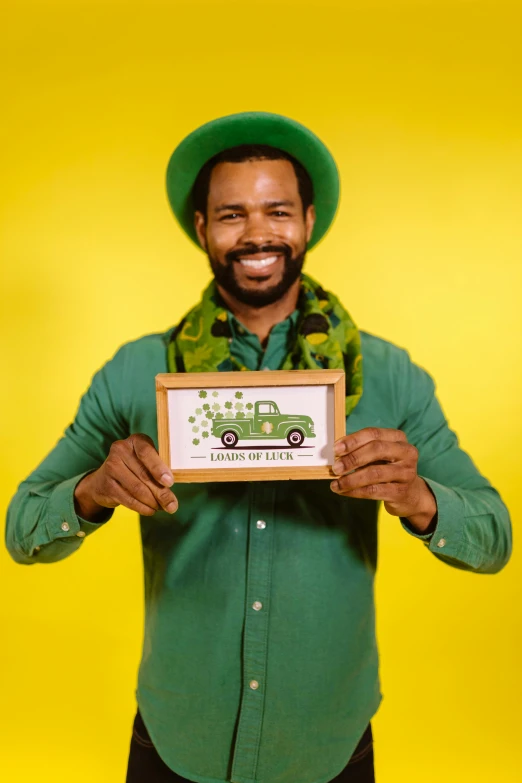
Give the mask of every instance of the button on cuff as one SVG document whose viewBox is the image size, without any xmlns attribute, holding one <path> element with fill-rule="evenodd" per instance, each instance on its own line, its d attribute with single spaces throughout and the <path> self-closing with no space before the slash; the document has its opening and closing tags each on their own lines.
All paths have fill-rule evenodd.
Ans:
<svg viewBox="0 0 522 783">
<path fill-rule="evenodd" d="M 103 527 L 103 523 L 111 517 L 115 509 L 108 509 L 107 519 L 98 523 L 90 523 L 77 515 L 74 503 L 74 492 L 77 485 L 82 478 L 93 470 L 79 474 L 57 484 L 51 493 L 48 500 L 48 510 L 46 528 L 46 534 L 37 542 L 40 544 L 62 539 L 68 539 L 68 543 L 80 545 L 83 539 L 92 532 Z M 83 531 L 84 536 L 78 536 L 79 531 Z"/>
</svg>

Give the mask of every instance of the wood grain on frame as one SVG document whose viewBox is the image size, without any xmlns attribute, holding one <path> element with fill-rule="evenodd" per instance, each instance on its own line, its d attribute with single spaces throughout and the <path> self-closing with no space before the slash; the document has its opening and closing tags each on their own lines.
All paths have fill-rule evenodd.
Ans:
<svg viewBox="0 0 522 783">
<path fill-rule="evenodd" d="M 334 389 L 334 441 L 345 435 L 345 373 L 341 370 L 293 370 L 291 371 L 269 371 L 186 373 L 163 373 L 156 375 L 156 386 L 159 454 L 162 460 L 171 467 L 167 393 L 169 389 L 192 388 L 225 388 L 295 386 L 323 386 L 332 385 Z M 181 469 L 171 468 L 175 481 L 183 483 L 229 481 L 276 480 L 329 479 L 335 478 L 330 465 L 314 466 L 271 468 L 257 468 Z"/>
<path fill-rule="evenodd" d="M 165 463 L 170 467 L 170 443 L 169 432 L 168 411 L 167 388 L 159 383 L 156 378 L 157 417 L 158 427 L 158 438 L 159 452 L 160 456 Z"/>
</svg>

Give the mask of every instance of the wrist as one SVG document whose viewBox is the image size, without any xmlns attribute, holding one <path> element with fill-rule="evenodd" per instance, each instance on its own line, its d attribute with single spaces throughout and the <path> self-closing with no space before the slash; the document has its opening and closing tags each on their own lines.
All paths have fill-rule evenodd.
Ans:
<svg viewBox="0 0 522 783">
<path fill-rule="evenodd" d="M 96 501 L 93 496 L 93 483 L 95 479 L 96 470 L 83 477 L 76 486 L 74 492 L 74 504 L 76 514 L 83 519 L 90 522 L 101 522 L 106 520 L 109 509 Z"/>
<path fill-rule="evenodd" d="M 421 534 L 427 534 L 433 532 L 437 524 L 438 512 L 437 501 L 430 487 L 423 479 L 419 477 L 421 484 L 421 490 L 419 506 L 415 513 L 409 515 L 405 518 L 414 531 Z"/>
</svg>

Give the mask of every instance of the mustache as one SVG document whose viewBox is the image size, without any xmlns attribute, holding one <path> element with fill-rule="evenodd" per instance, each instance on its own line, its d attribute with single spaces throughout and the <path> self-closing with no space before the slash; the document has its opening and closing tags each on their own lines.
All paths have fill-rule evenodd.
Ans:
<svg viewBox="0 0 522 783">
<path fill-rule="evenodd" d="M 227 263 L 232 263 L 246 257 L 260 253 L 273 253 L 282 254 L 287 262 L 292 256 L 292 251 L 288 245 L 282 245 L 269 244 L 261 246 L 249 245 L 241 249 L 230 251 L 224 255 Z"/>
</svg>

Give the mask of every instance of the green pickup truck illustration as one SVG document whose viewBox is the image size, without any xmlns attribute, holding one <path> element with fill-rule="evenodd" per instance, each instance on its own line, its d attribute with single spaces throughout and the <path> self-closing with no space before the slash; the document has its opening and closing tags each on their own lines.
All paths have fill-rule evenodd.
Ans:
<svg viewBox="0 0 522 783">
<path fill-rule="evenodd" d="M 239 440 L 280 439 L 286 439 L 289 445 L 296 447 L 301 446 L 305 438 L 315 438 L 314 424 L 310 416 L 302 415 L 291 415 L 281 414 L 276 402 L 263 400 L 255 403 L 253 418 L 224 418 L 212 420 L 212 435 L 218 437 L 226 448 L 234 448 Z"/>
</svg>

